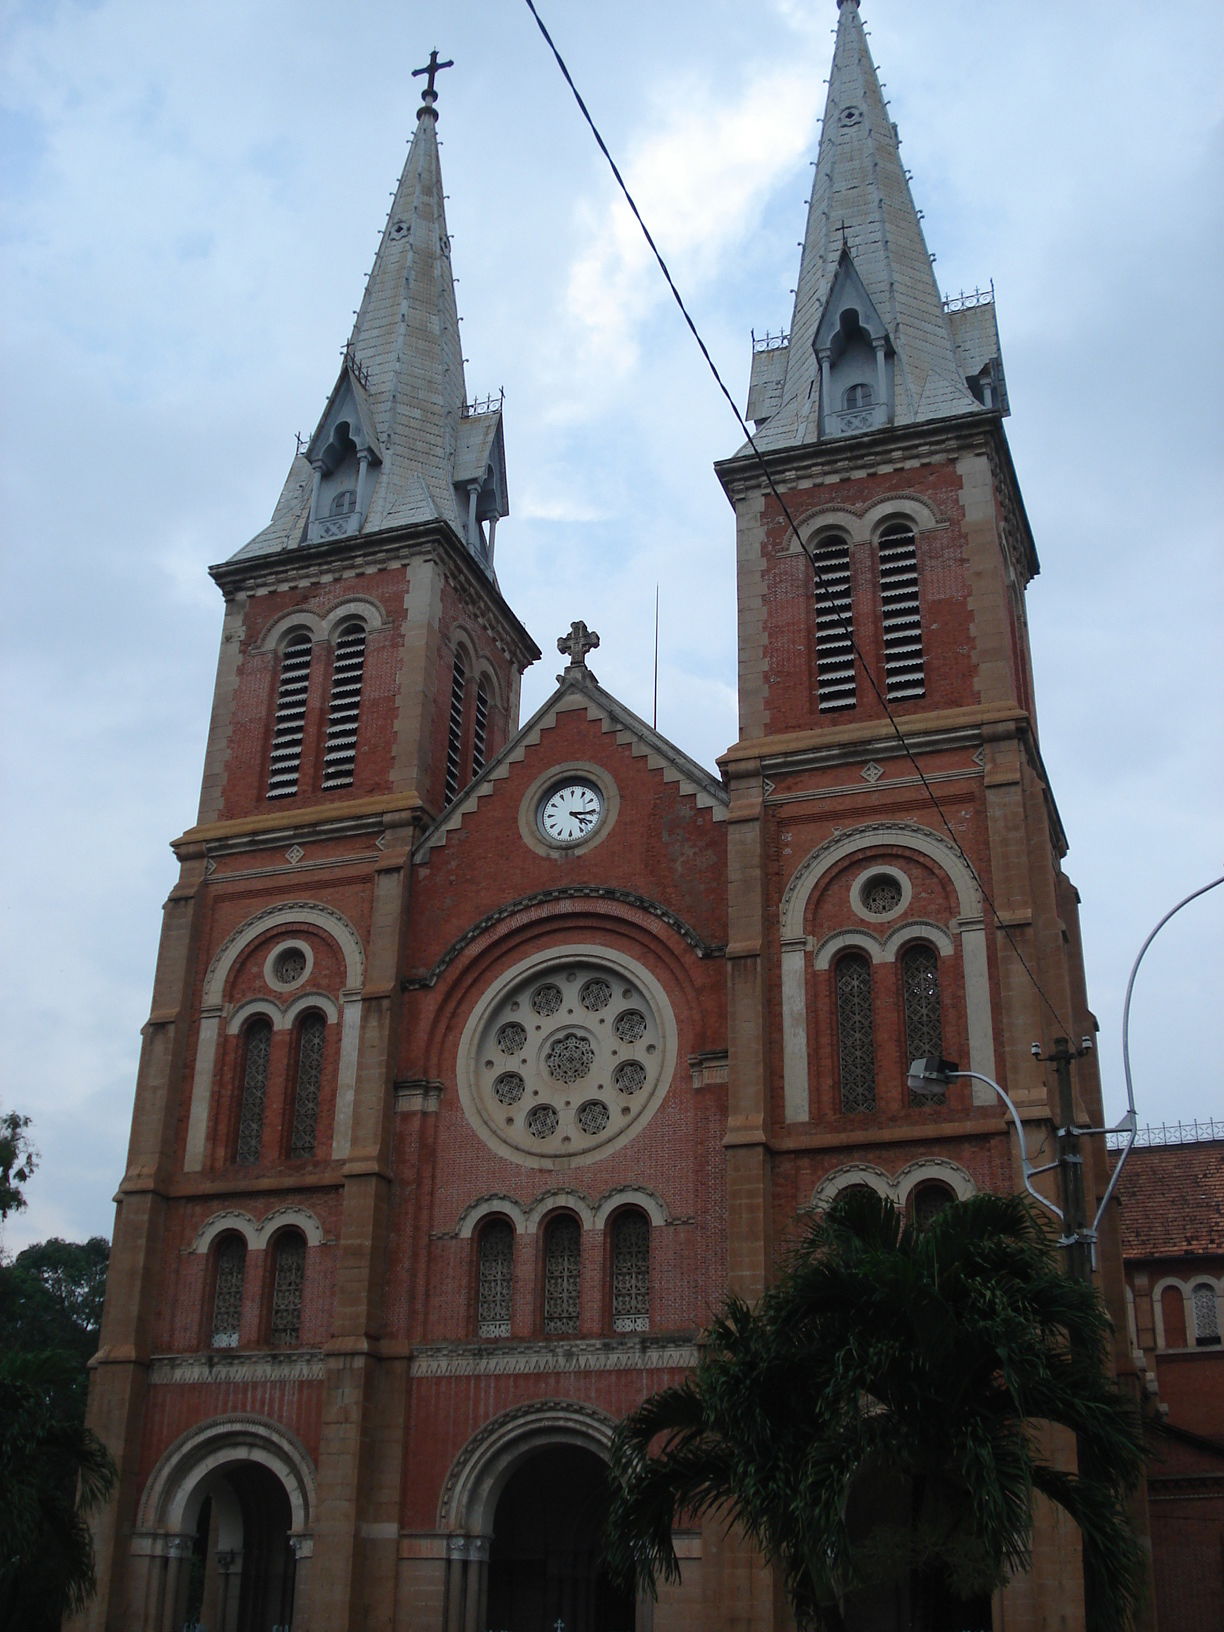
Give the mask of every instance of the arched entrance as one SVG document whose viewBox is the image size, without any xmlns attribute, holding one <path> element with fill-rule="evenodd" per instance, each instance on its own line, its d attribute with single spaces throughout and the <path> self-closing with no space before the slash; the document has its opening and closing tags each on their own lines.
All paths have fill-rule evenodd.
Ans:
<svg viewBox="0 0 1224 1632">
<path fill-rule="evenodd" d="M 508 1475 L 494 1510 L 488 1569 L 487 1626 L 495 1632 L 635 1632 L 634 1598 L 614 1588 L 602 1566 L 602 1531 L 607 1505 L 606 1463 L 594 1452 L 578 1445 L 555 1445 L 533 1451 Z"/>
<path fill-rule="evenodd" d="M 163 1453 L 146 1484 L 132 1541 L 131 1624 L 149 1632 L 196 1632 L 292 1632 L 295 1599 L 304 1597 L 306 1565 L 312 1551 L 312 1517 L 316 1501 L 314 1469 L 306 1449 L 291 1431 L 263 1416 L 237 1415 L 213 1419 L 188 1431 Z"/>
<path fill-rule="evenodd" d="M 248 1462 L 224 1465 L 211 1471 L 194 1490 L 184 1516 L 189 1525 L 194 1520 L 190 1562 L 180 1584 L 181 1608 L 174 1618 L 180 1627 L 207 1627 L 210 1632 L 287 1632 L 292 1625 L 295 1561 L 290 1538 L 292 1519 L 289 1497 L 277 1476 L 261 1464 Z"/>
</svg>

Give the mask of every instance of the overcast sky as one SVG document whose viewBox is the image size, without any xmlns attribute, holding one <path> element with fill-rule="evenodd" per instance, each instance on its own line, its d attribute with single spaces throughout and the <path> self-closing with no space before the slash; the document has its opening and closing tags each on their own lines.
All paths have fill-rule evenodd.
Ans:
<svg viewBox="0 0 1224 1632">
<path fill-rule="evenodd" d="M 603 635 L 592 666 L 602 682 L 648 718 L 654 587 L 662 601 L 659 728 L 708 766 L 734 740 L 733 520 L 709 466 L 741 441 L 521 0 L 185 0 L 7 0 L 5 16 L 5 565 L 4 1104 L 31 1114 L 43 1164 L 6 1242 L 110 1232 L 163 901 L 176 876 L 167 841 L 194 821 L 222 606 L 206 571 L 265 526 L 295 447 L 322 411 L 412 129 L 420 82 L 409 77 L 435 47 L 457 65 L 439 78 L 442 153 L 471 397 L 505 388 L 511 515 L 497 535 L 501 587 L 547 654 L 525 683 L 525 715 L 552 689 L 556 635 L 583 616 Z M 1221 31 L 1220 1 L 866 0 L 863 10 L 945 291 L 995 282 L 1011 402 L 1010 438 L 1043 566 L 1029 594 L 1044 752 L 1071 844 L 1111 1118 L 1122 1112 L 1119 1015 L 1128 966 L 1159 915 L 1221 867 L 1220 709 Z M 751 332 L 787 325 L 837 8 L 827 0 L 538 0 L 728 380 L 743 400 Z M 1141 1121 L 1220 1115 L 1221 889 L 1186 908 L 1153 945 L 1136 990 L 1131 1040 Z"/>
</svg>

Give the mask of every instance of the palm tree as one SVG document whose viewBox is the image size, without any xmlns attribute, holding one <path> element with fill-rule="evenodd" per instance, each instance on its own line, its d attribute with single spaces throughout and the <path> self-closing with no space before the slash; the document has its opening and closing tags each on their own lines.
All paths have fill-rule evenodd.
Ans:
<svg viewBox="0 0 1224 1632">
<path fill-rule="evenodd" d="M 84 1424 L 73 1390 L 79 1364 L 71 1354 L 52 1351 L 22 1353 L 0 1352 L 0 1626 L 31 1632 L 57 1632 L 63 1615 L 83 1609 L 95 1589 L 93 1547 L 86 1516 L 106 1498 L 115 1483 L 115 1468 L 108 1451 Z"/>
<path fill-rule="evenodd" d="M 1130 1625 L 1142 1583 L 1141 1554 L 1127 1519 L 1126 1499 L 1141 1477 L 1144 1453 L 1138 1414 L 1121 1395 L 1105 1367 L 1110 1323 L 1094 1290 L 1064 1274 L 1045 1228 L 1020 1198 L 985 1195 L 950 1204 L 923 1225 L 907 1224 L 892 1205 L 866 1190 L 846 1192 L 812 1223 L 755 1309 L 732 1297 L 706 1336 L 702 1360 L 688 1381 L 650 1397 L 619 1427 L 613 1448 L 609 1554 L 618 1573 L 653 1590 L 658 1577 L 679 1578 L 671 1529 L 684 1516 L 718 1515 L 739 1523 L 781 1573 L 799 1625 L 825 1629 L 904 1625 L 925 1632 L 964 1625 L 975 1600 L 989 1626 L 988 1595 L 1030 1560 L 1034 1491 L 1065 1508 L 1082 1531 L 1090 1632 L 1119 1632 Z M 1079 1473 L 1057 1467 L 1042 1454 L 1041 1424 L 1056 1424 L 1078 1436 Z"/>
</svg>

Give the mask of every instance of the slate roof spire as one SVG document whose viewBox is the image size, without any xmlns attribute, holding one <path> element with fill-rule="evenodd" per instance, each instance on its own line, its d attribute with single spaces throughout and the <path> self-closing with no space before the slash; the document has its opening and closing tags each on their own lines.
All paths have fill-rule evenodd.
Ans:
<svg viewBox="0 0 1224 1632">
<path fill-rule="evenodd" d="M 336 385 L 311 440 L 295 460 L 272 521 L 240 554 L 256 555 L 434 520 L 448 523 L 490 572 L 495 521 L 508 512 L 499 400 L 483 405 L 484 411 L 469 413 L 438 150 L 435 75 L 451 63 L 438 63 L 436 50 L 427 68 L 413 71 L 428 75 L 410 148 L 348 341 Z"/>
<path fill-rule="evenodd" d="M 838 28 L 788 345 L 769 344 L 755 354 L 748 415 L 758 421 L 758 445 L 781 447 L 893 424 L 902 425 L 1001 405 L 1001 378 L 991 400 L 967 384 L 967 376 L 998 360 L 992 309 L 964 324 L 944 310 L 892 123 L 864 31 L 857 0 L 839 0 Z M 972 329 L 967 355 L 959 330 Z"/>
</svg>

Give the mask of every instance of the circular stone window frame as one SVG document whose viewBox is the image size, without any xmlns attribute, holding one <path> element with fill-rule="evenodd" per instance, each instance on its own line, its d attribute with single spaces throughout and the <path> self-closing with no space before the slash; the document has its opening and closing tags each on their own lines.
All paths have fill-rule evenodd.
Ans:
<svg viewBox="0 0 1224 1632">
<path fill-rule="evenodd" d="M 907 875 L 895 866 L 887 863 L 877 863 L 860 872 L 850 887 L 850 900 L 853 911 L 861 918 L 870 922 L 886 922 L 896 919 L 906 912 L 912 900 L 913 891 L 911 882 Z M 869 909 L 862 898 L 869 882 L 881 877 L 894 882 L 900 890 L 900 899 L 897 905 L 885 912 L 876 912 Z"/>
<path fill-rule="evenodd" d="M 521 1167 L 555 1171 L 590 1165 L 619 1151 L 644 1131 L 670 1091 L 678 1057 L 678 1030 L 672 1005 L 660 982 L 636 960 L 621 952 L 597 943 L 571 943 L 547 949 L 520 960 L 495 979 L 478 998 L 464 1026 L 457 1051 L 456 1072 L 459 1099 L 467 1122 L 494 1154 Z M 654 1085 L 626 1126 L 591 1150 L 536 1155 L 511 1144 L 493 1123 L 476 1089 L 482 1075 L 478 1047 L 485 1024 L 512 988 L 532 978 L 547 979 L 566 964 L 578 961 L 600 965 L 635 984 L 652 1006 L 659 1034 L 660 1059 Z"/>
<path fill-rule="evenodd" d="M 518 820 L 520 836 L 525 844 L 538 855 L 554 859 L 564 856 L 585 853 L 602 843 L 612 829 L 619 813 L 620 797 L 616 783 L 603 767 L 586 761 L 555 763 L 533 781 L 520 802 Z M 603 813 L 592 832 L 573 842 L 547 839 L 539 826 L 539 809 L 550 791 L 569 781 L 586 781 L 597 789 L 603 800 Z"/>
<path fill-rule="evenodd" d="M 277 942 L 267 956 L 264 966 L 264 979 L 271 989 L 279 991 L 291 991 L 301 987 L 313 971 L 314 961 L 314 950 L 306 941 L 295 938 Z M 276 964 L 288 952 L 301 952 L 306 960 L 302 973 L 290 981 L 283 981 L 276 975 Z"/>
</svg>

